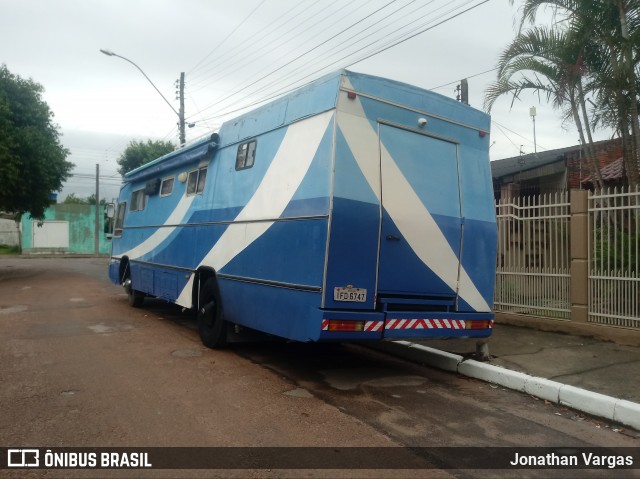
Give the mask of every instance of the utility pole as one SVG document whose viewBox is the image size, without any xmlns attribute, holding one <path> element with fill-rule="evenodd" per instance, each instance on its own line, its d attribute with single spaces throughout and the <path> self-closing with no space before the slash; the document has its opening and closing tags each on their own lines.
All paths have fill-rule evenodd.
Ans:
<svg viewBox="0 0 640 479">
<path fill-rule="evenodd" d="M 95 190 L 96 207 L 95 205 L 95 223 L 94 252 L 95 256 L 99 256 L 100 222 L 100 211 L 99 188 L 99 165 L 97 162 L 96 167 Z"/>
<path fill-rule="evenodd" d="M 186 141 L 185 128 L 185 120 L 184 97 L 184 83 L 185 73 L 181 72 L 180 76 L 179 85 L 179 134 L 180 146 L 184 145 Z"/>
</svg>

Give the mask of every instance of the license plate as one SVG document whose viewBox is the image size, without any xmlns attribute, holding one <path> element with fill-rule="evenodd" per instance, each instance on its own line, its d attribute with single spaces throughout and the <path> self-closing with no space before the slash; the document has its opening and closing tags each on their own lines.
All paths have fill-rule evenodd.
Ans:
<svg viewBox="0 0 640 479">
<path fill-rule="evenodd" d="M 353 302 L 366 302 L 367 290 L 362 288 L 356 288 L 334 287 L 334 301 Z"/>
</svg>

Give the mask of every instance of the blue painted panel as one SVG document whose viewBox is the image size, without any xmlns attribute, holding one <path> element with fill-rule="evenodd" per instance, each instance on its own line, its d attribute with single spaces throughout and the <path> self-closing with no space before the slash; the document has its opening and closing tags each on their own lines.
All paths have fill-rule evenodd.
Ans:
<svg viewBox="0 0 640 479">
<path fill-rule="evenodd" d="M 460 209 L 456 145 L 448 142 L 402 129 L 380 125 L 380 141 L 388 151 L 406 179 L 427 209 L 433 215 L 440 215 L 460 218 Z M 382 184 L 382 202 L 384 206 L 384 197 L 387 192 L 394 195 L 403 195 L 402 191 L 388 191 L 388 185 L 383 175 Z M 459 248 L 459 241 L 454 250 Z"/>
<path fill-rule="evenodd" d="M 344 199 L 334 198 L 327 268 L 325 303 L 325 308 L 352 309 L 375 309 L 375 294 L 378 247 L 379 223 L 379 207 L 374 204 Z M 367 303 L 337 302 L 333 300 L 334 287 L 346 287 L 347 285 L 367 289 Z"/>
<path fill-rule="evenodd" d="M 388 79 L 352 72 L 345 72 L 351 83 L 357 91 L 388 100 L 406 106 L 424 111 L 466 124 L 473 125 L 488 132 L 490 124 L 490 117 L 485 113 L 434 92 Z"/>
<path fill-rule="evenodd" d="M 250 168 L 237 171 L 235 170 L 238 142 L 220 150 L 215 159 L 217 163 L 217 174 L 215 186 L 205 193 L 207 197 L 207 209 L 220 210 L 244 207 L 251 198 L 258 187 L 275 156 L 287 131 L 286 127 L 266 132 L 262 131 L 256 132 L 250 138 L 256 138 L 256 148 L 254 166 Z M 221 138 L 226 138 L 226 134 L 221 130 Z"/>
<path fill-rule="evenodd" d="M 496 223 L 492 180 L 489 163 L 487 142 L 488 136 L 484 138 L 474 137 L 471 142 L 460 148 L 460 173 L 461 193 L 463 205 L 463 216 L 467 218 Z"/>
<path fill-rule="evenodd" d="M 274 224 L 259 238 L 226 265 L 220 272 L 229 275 L 307 286 L 322 287 L 324 271 L 324 263 L 326 248 L 327 224 L 329 220 L 327 218 L 284 221 L 280 221 Z"/>
<path fill-rule="evenodd" d="M 120 281 L 121 279 L 119 275 L 120 260 L 111 259 L 109 263 L 108 268 L 108 274 L 109 278 L 114 284 L 119 285 L 120 285 Z"/>
<path fill-rule="evenodd" d="M 352 154 L 341 131 L 337 131 L 334 173 L 334 194 L 326 278 L 325 307 L 343 309 L 374 309 L 380 221 L 380 207 L 376 196 L 369 185 Z M 367 303 L 334 302 L 333 297 L 334 287 L 346 287 L 347 285 L 367 289 Z"/>
<path fill-rule="evenodd" d="M 224 314 L 226 320 L 271 334 L 297 341 L 314 341 L 318 339 L 320 334 L 321 314 L 319 308 L 322 294 L 317 293 L 236 281 L 220 278 L 219 285 Z"/>
<path fill-rule="evenodd" d="M 466 220 L 464 228 L 464 238 L 462 256 L 462 264 L 472 281 L 487 303 L 492 306 L 493 301 L 495 281 L 495 272 L 497 249 L 497 231 L 495 223 L 471 220 Z M 458 311 L 474 311 L 471 307 L 464 301 L 459 299 Z"/>
<path fill-rule="evenodd" d="M 380 246 L 380 256 L 378 286 L 378 294 L 411 294 L 454 297 L 456 293 L 422 262 L 407 242 L 403 240 L 401 234 L 387 213 L 383 210 L 383 228 Z M 443 232 L 458 236 L 458 247 L 459 247 L 460 225 L 454 223 L 449 225 L 453 220 L 449 217 L 440 217 L 438 223 Z M 401 239 L 398 241 L 386 239 L 389 234 Z M 428 238 L 423 239 L 428 242 Z"/>
<path fill-rule="evenodd" d="M 331 167 L 333 156 L 333 125 L 335 120 L 332 119 L 326 130 L 315 154 L 311 164 L 298 189 L 292 198 L 292 203 L 310 199 L 323 198 L 327 200 L 326 207 L 322 212 L 316 214 L 328 214 L 328 201 L 331 190 L 331 180 L 332 174 Z M 291 216 L 285 211 L 281 217 Z"/>
<path fill-rule="evenodd" d="M 492 329 L 471 330 L 441 329 L 425 329 L 417 330 L 385 330 L 384 335 L 385 339 L 426 339 L 431 338 L 438 339 L 461 338 L 481 338 L 488 337 L 492 334 Z"/>
<path fill-rule="evenodd" d="M 334 189 L 333 193 L 334 197 L 372 204 L 379 210 L 379 203 L 376 195 L 367 181 L 359 167 L 345 139 L 343 132 L 339 130 L 336 135 L 334 185 Z M 375 158 L 371 160 L 379 164 L 379 159 Z"/>
<path fill-rule="evenodd" d="M 177 283 L 177 279 L 178 273 L 175 271 L 169 271 L 165 270 L 155 275 L 154 294 L 159 298 L 171 301 L 175 300 L 178 296 Z"/>
<path fill-rule="evenodd" d="M 187 226 L 176 228 L 168 240 L 163 243 L 161 247 L 143 256 L 141 260 L 160 264 L 171 265 L 194 270 L 201 260 L 210 250 L 215 243 L 227 228 L 226 224 L 210 225 Z"/>
<path fill-rule="evenodd" d="M 272 102 L 267 105 L 251 111 L 233 120 L 228 121 L 223 124 L 220 130 L 221 141 L 223 145 L 259 135 L 295 121 L 327 111 L 335 107 L 338 90 L 342 72 L 335 72 L 303 87 L 286 96 Z"/>
<path fill-rule="evenodd" d="M 380 124 L 380 140 L 417 197 L 430 214 L 445 237 L 450 248 L 458 257 L 461 241 L 461 226 L 456 145 L 451 143 L 413 132 Z M 384 163 L 382 167 L 382 194 L 383 214 L 381 238 L 378 289 L 380 293 L 455 296 L 455 291 L 447 285 L 422 262 L 405 239 L 384 207 L 386 198 L 392 198 L 395 203 L 403 201 L 408 192 L 402 190 L 403 185 L 394 183 Z M 406 200 L 402 211 L 396 211 L 396 219 L 404 224 L 411 224 L 414 215 L 421 206 Z M 457 275 L 457 263 L 452 262 L 453 275 Z M 422 239 L 427 245 L 431 239 L 427 237 Z"/>
</svg>

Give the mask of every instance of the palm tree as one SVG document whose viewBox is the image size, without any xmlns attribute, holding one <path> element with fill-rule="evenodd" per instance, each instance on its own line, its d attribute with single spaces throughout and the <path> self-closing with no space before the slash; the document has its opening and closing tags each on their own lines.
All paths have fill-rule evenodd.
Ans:
<svg viewBox="0 0 640 479">
<path fill-rule="evenodd" d="M 534 27 L 519 34 L 500 56 L 498 63 L 497 81 L 488 87 L 485 98 L 485 108 L 490 111 L 496 100 L 505 95 L 512 95 L 512 104 L 523 91 L 532 91 L 544 97 L 567 116 L 572 117 L 579 132 L 582 144 L 586 146 L 586 155 L 591 172 L 597 186 L 602 187 L 602 178 L 598 164 L 595 159 L 590 123 L 585 106 L 585 95 L 583 82 L 584 66 L 584 46 L 576 38 L 572 32 L 553 27 Z"/>
<path fill-rule="evenodd" d="M 553 7 L 555 14 L 555 21 L 572 33 L 573 38 L 584 46 L 587 81 L 587 94 L 591 96 L 592 112 L 596 123 L 611 127 L 618 131 L 623 140 L 625 168 L 630 185 L 635 186 L 640 184 L 639 162 L 640 158 L 640 125 L 638 117 L 638 52 L 640 45 L 640 0 L 525 0 L 522 11 L 521 28 L 528 22 L 535 22 L 537 10 L 542 6 Z M 583 107 L 586 116 L 586 103 Z"/>
</svg>

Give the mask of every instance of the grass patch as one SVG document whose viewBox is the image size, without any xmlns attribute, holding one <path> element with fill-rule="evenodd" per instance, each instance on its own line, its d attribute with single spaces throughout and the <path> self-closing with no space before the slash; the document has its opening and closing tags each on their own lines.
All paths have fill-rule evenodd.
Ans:
<svg viewBox="0 0 640 479">
<path fill-rule="evenodd" d="M 8 255 L 19 254 L 20 250 L 18 246 L 0 245 L 0 255 Z"/>
</svg>

